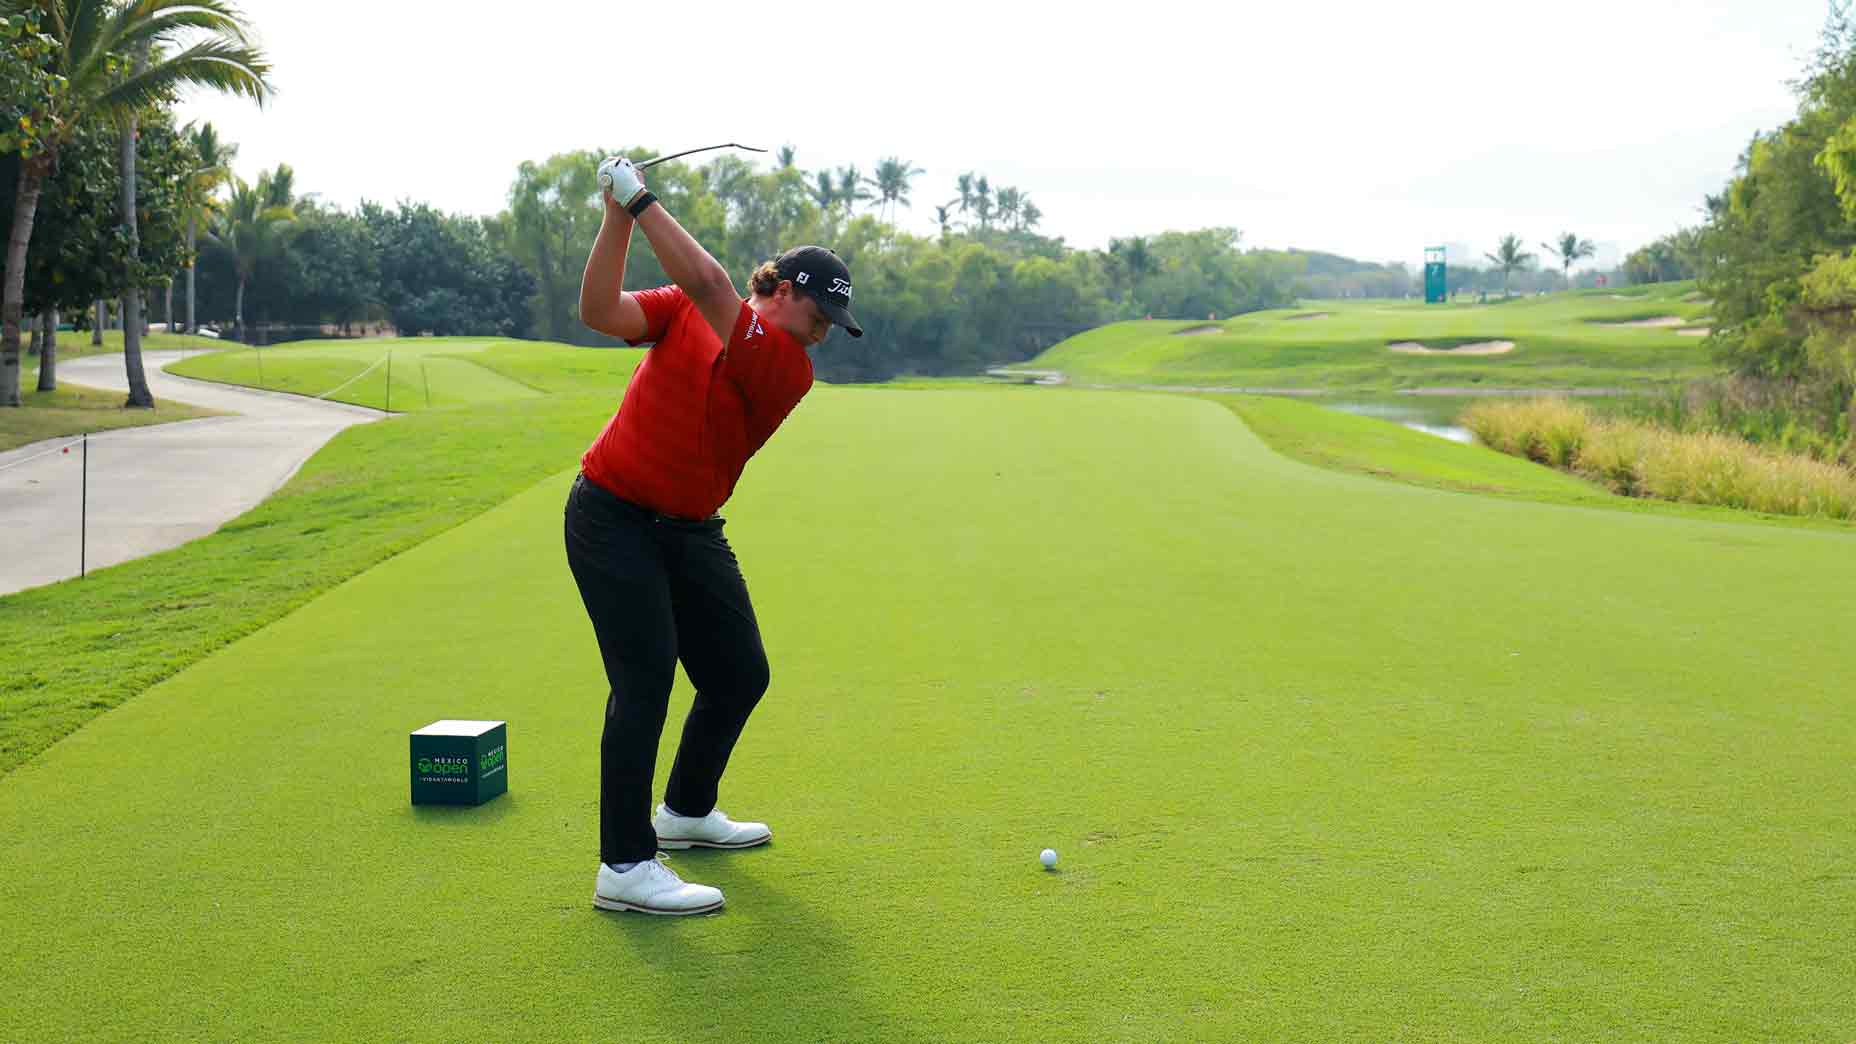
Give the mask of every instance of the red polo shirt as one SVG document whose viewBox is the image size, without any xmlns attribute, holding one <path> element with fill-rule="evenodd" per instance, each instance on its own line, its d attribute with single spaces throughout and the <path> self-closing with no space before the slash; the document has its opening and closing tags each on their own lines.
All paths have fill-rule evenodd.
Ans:
<svg viewBox="0 0 1856 1044">
<path fill-rule="evenodd" d="M 749 458 L 759 450 L 811 387 L 814 369 L 803 345 L 786 332 L 765 322 L 744 300 L 725 348 L 691 299 L 675 285 L 635 293 L 646 316 L 647 332 L 631 344 L 654 342 L 629 383 L 620 408 L 581 459 L 585 477 L 619 497 L 665 515 L 696 519 L 710 516 L 729 498 Z"/>
</svg>

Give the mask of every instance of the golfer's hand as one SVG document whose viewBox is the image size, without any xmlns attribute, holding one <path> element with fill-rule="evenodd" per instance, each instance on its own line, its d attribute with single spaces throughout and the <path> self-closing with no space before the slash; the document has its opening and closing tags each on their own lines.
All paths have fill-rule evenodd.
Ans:
<svg viewBox="0 0 1856 1044">
<path fill-rule="evenodd" d="M 644 185 L 641 173 L 627 157 L 615 156 L 607 159 L 599 165 L 597 179 L 599 185 L 613 204 L 623 207 L 643 191 Z"/>
</svg>

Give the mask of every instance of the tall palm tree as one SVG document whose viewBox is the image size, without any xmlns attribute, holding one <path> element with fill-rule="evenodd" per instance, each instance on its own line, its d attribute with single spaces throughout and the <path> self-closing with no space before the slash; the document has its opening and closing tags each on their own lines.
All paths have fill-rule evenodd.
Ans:
<svg viewBox="0 0 1856 1044">
<path fill-rule="evenodd" d="M 988 179 L 985 175 L 979 175 L 973 183 L 973 209 L 982 230 L 989 230 L 994 212 L 994 201 Z"/>
<path fill-rule="evenodd" d="M 787 169 L 795 166 L 796 154 L 796 148 L 791 145 L 786 145 L 779 148 L 777 152 L 777 157 L 779 169 Z"/>
<path fill-rule="evenodd" d="M 815 183 L 806 190 L 817 206 L 823 211 L 829 211 L 837 203 L 837 187 L 832 173 L 828 170 L 822 170 L 815 173 Z"/>
<path fill-rule="evenodd" d="M 261 172 L 257 184 L 249 184 L 234 176 L 231 181 L 229 197 L 213 236 L 233 253 L 238 280 L 235 308 L 235 339 L 248 340 L 243 309 L 246 288 L 257 267 L 276 252 L 281 239 L 282 226 L 295 220 L 294 210 L 286 203 L 278 204 L 280 180 L 285 185 L 283 198 L 288 201 L 288 186 L 293 178 L 289 167 L 280 164 L 277 172 Z"/>
<path fill-rule="evenodd" d="M 945 204 L 935 206 L 936 220 L 940 230 L 940 235 L 944 238 L 948 235 L 952 219 L 953 209 L 958 203 L 957 198 Z"/>
<path fill-rule="evenodd" d="M 45 178 L 55 169 L 58 152 L 79 126 L 101 119 L 125 124 L 137 111 L 166 99 L 182 87 L 201 86 L 263 102 L 271 93 L 268 59 L 251 40 L 246 25 L 227 0 L 0 0 L 0 12 L 38 11 L 43 32 L 58 42 L 54 70 L 66 83 L 39 123 L 57 128 L 46 143 L 48 148 L 21 164 L 8 250 L 3 304 L 4 330 L 0 351 L 11 365 L 0 365 L 0 406 L 18 406 L 18 325 L 23 307 L 23 277 L 33 222 Z M 140 370 L 139 333 L 131 322 L 124 327 L 136 336 L 124 353 L 131 373 L 131 403 L 153 400 L 133 380 Z M 120 70 L 122 60 L 145 52 L 148 59 L 125 76 Z M 127 214 L 134 215 L 132 178 L 124 193 Z"/>
<path fill-rule="evenodd" d="M 1522 250 L 1522 244 L 1518 236 L 1510 234 L 1503 237 L 1496 253 L 1484 255 L 1503 273 L 1503 295 L 1507 297 L 1509 276 L 1514 271 L 1526 268 L 1535 261 L 1536 255 Z"/>
<path fill-rule="evenodd" d="M 973 199 L 973 185 L 974 175 L 970 172 L 962 174 L 957 177 L 957 185 L 959 208 L 960 213 L 965 214 L 972 209 Z"/>
<path fill-rule="evenodd" d="M 870 182 L 877 190 L 882 206 L 888 210 L 887 220 L 893 222 L 895 205 L 910 206 L 909 195 L 910 183 L 915 176 L 924 173 L 923 169 L 912 165 L 908 162 L 892 156 L 879 161 L 874 175 Z"/>
<path fill-rule="evenodd" d="M 1578 261 L 1595 256 L 1596 250 L 1595 245 L 1589 240 L 1583 240 L 1573 233 L 1567 232 L 1558 237 L 1557 244 L 1542 243 L 1542 247 L 1559 259 L 1562 265 L 1564 278 L 1570 281 L 1570 266 Z"/>
<path fill-rule="evenodd" d="M 1024 198 L 1023 193 L 1015 187 L 1005 186 L 997 190 L 994 198 L 1000 220 L 1009 226 L 1015 226 Z"/>
<path fill-rule="evenodd" d="M 837 201 L 844 205 L 847 218 L 851 215 L 857 203 L 870 201 L 875 198 L 867 189 L 867 180 L 856 165 L 852 164 L 839 168 L 838 175 Z"/>
<path fill-rule="evenodd" d="M 238 151 L 238 145 L 222 142 L 210 121 L 196 129 L 190 125 L 186 132 L 200 158 L 200 165 L 195 168 L 189 182 L 190 208 L 188 231 L 188 256 L 185 329 L 189 333 L 197 333 L 196 306 L 197 232 L 203 218 L 210 222 L 218 213 L 216 197 L 220 188 L 231 175 L 230 166 Z"/>
<path fill-rule="evenodd" d="M 1036 228 L 1041 220 L 1042 212 L 1031 200 L 1028 195 L 1023 197 L 1019 212 L 1019 229 L 1028 231 Z"/>
</svg>

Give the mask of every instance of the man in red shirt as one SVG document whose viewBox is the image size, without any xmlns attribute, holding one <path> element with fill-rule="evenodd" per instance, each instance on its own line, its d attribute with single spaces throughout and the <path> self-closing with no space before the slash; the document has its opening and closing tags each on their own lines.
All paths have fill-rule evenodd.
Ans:
<svg viewBox="0 0 1856 1044">
<path fill-rule="evenodd" d="M 655 857 L 657 849 L 746 848 L 771 840 L 766 824 L 733 821 L 715 807 L 720 777 L 745 722 L 769 684 L 767 660 L 748 592 L 718 515 L 745 466 L 812 386 L 813 372 L 806 348 L 822 342 L 835 324 L 860 337 L 863 332 L 849 310 L 852 289 L 848 267 L 825 247 L 798 247 L 757 268 L 744 302 L 727 273 L 657 202 L 630 161 L 613 157 L 599 167 L 606 212 L 583 276 L 579 312 L 589 328 L 651 347 L 631 380 L 619 410 L 587 451 L 565 509 L 567 560 L 594 628 L 610 687 L 601 742 L 600 861 L 593 904 L 602 909 L 685 915 L 719 909 L 721 890 L 685 882 Z M 697 690 L 661 805 L 650 808 L 655 759 L 679 659 Z M 626 253 L 636 224 L 675 285 L 633 293 L 621 291 Z"/>
</svg>

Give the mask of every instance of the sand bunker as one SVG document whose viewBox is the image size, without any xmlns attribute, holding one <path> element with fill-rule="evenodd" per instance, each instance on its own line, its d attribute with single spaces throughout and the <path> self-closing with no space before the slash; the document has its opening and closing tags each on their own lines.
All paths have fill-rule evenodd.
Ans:
<svg viewBox="0 0 1856 1044">
<path fill-rule="evenodd" d="M 1651 318 L 1627 321 L 1603 323 L 1606 325 L 1626 327 L 1651 328 L 1680 327 L 1688 324 L 1692 321 L 1675 316 L 1662 316 Z"/>
<path fill-rule="evenodd" d="M 1322 312 L 1311 312 L 1298 314 L 1285 317 L 1285 321 L 1301 320 L 1322 319 L 1330 317 L 1330 313 Z"/>
<path fill-rule="evenodd" d="M 1433 348 L 1417 342 L 1402 342 L 1392 343 L 1387 346 L 1392 351 L 1407 354 L 1438 355 L 1491 355 L 1507 353 L 1514 349 L 1515 343 L 1511 341 L 1500 340 L 1469 343 L 1449 348 Z"/>
<path fill-rule="evenodd" d="M 1707 336 L 1712 332 L 1710 327 L 1704 326 L 1681 327 L 1674 331 L 1677 335 L 1689 337 L 1703 337 Z"/>
<path fill-rule="evenodd" d="M 1209 334 L 1223 332 L 1223 327 L 1218 324 L 1201 324 L 1174 331 L 1175 335 L 1188 336 Z"/>
</svg>

